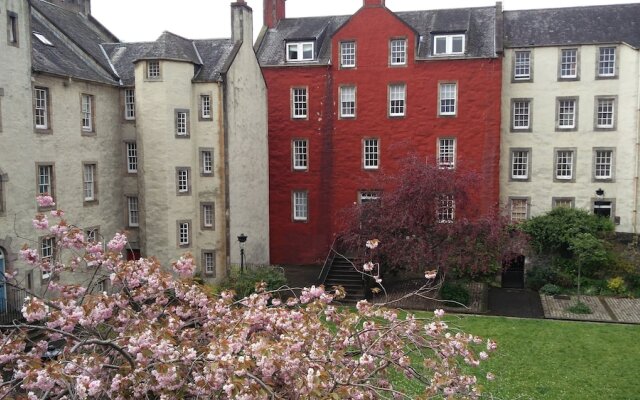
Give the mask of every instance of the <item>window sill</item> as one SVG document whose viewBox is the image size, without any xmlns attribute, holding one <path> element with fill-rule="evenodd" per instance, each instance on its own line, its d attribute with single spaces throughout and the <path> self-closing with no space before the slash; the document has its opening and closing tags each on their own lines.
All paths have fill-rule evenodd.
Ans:
<svg viewBox="0 0 640 400">
<path fill-rule="evenodd" d="M 569 82 L 576 81 L 580 81 L 580 77 L 558 77 L 558 82 L 562 82 L 564 81 Z"/>
<path fill-rule="evenodd" d="M 619 75 L 605 76 L 596 75 L 595 80 L 614 80 L 619 79 Z"/>
<path fill-rule="evenodd" d="M 448 119 L 457 118 L 457 114 L 438 114 L 438 118 Z"/>
<path fill-rule="evenodd" d="M 190 139 L 190 134 L 175 134 L 175 138 L 178 139 Z"/>
<path fill-rule="evenodd" d="M 200 175 L 202 177 L 214 177 L 214 173 L 213 172 L 207 173 L 201 172 Z"/>
<path fill-rule="evenodd" d="M 618 129 L 614 126 L 612 127 L 594 127 L 594 131 L 597 132 L 604 132 L 611 131 L 615 131 Z"/>
<path fill-rule="evenodd" d="M 53 132 L 51 128 L 39 128 L 37 127 L 33 129 L 36 134 L 48 135 L 53 134 Z"/>
<path fill-rule="evenodd" d="M 81 132 L 81 136 L 88 137 L 93 137 L 97 136 L 97 132 L 95 131 L 88 131 L 82 130 Z"/>
<path fill-rule="evenodd" d="M 93 199 L 95 200 L 84 200 L 83 202 L 83 206 L 88 207 L 92 206 L 96 206 L 99 205 L 99 200 L 97 199 Z"/>
<path fill-rule="evenodd" d="M 570 128 L 566 128 L 556 127 L 555 131 L 558 132 L 574 132 L 578 131 L 578 128 L 576 127 Z"/>
</svg>

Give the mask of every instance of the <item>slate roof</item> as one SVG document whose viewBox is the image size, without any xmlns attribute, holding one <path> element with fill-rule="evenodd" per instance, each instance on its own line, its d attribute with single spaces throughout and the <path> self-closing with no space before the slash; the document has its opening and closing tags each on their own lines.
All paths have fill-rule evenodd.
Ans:
<svg viewBox="0 0 640 400">
<path fill-rule="evenodd" d="M 623 4 L 617 5 L 578 7 L 532 10 L 506 11 L 504 16 L 505 28 L 505 47 L 551 46 L 555 45 L 611 43 L 626 43 L 636 48 L 640 48 L 640 4 Z"/>
<path fill-rule="evenodd" d="M 134 73 L 134 61 L 150 59 L 173 60 L 192 63 L 195 67 L 193 80 L 197 82 L 206 82 L 219 81 L 234 56 L 234 43 L 229 39 L 190 40 L 166 31 L 156 40 L 152 42 L 122 43 L 96 20 L 83 14 L 65 9 L 42 0 L 32 0 L 33 8 L 31 18 L 32 30 L 43 34 L 54 46 L 50 46 L 33 37 L 32 64 L 35 71 L 117 85 L 133 86 L 135 80 Z"/>
<path fill-rule="evenodd" d="M 466 33 L 467 37 L 465 57 L 484 57 L 489 58 L 496 57 L 495 38 L 496 7 L 481 7 L 475 8 L 397 12 L 397 16 L 415 30 L 421 38 L 418 50 L 418 59 L 439 59 L 443 57 L 433 57 L 431 35 L 437 33 Z M 295 65 L 329 64 L 330 60 L 330 38 L 339 28 L 349 20 L 350 16 L 327 16 L 323 17 L 291 18 L 281 20 L 276 27 L 267 31 L 258 49 L 258 58 L 261 66 L 275 66 L 286 65 L 285 43 L 289 41 L 316 40 L 316 47 L 317 59 L 311 62 L 302 63 L 296 62 Z M 377 29 L 374 23 L 371 29 Z"/>
</svg>

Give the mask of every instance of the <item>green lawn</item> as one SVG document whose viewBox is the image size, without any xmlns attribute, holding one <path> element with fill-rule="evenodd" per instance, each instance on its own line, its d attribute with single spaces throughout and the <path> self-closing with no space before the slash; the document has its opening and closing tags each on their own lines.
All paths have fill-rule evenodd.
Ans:
<svg viewBox="0 0 640 400">
<path fill-rule="evenodd" d="M 493 372 L 497 378 L 492 382 L 481 379 L 487 399 L 545 399 L 554 400 L 577 399 L 581 400 L 590 399 L 640 399 L 640 326 L 542 320 L 532 320 L 492 317 L 451 316 L 449 325 L 477 335 L 497 341 L 498 349 L 487 362 L 481 365 L 483 377 L 487 371 Z"/>
</svg>

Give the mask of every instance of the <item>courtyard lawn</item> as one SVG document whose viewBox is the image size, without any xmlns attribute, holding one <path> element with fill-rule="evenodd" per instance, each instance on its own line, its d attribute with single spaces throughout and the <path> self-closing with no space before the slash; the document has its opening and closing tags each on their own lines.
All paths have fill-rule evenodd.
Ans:
<svg viewBox="0 0 640 400">
<path fill-rule="evenodd" d="M 640 325 L 600 324 L 595 323 L 516 319 L 499 317 L 449 316 L 448 325 L 470 333 L 495 340 L 498 344 L 498 350 L 480 367 L 483 378 L 489 370 L 497 377 L 491 382 L 481 379 L 486 399 L 551 400 L 577 400 L 600 399 L 615 400 L 640 399 Z M 396 382 L 406 387 L 412 387 L 411 381 Z M 432 316 L 432 313 L 419 313 L 420 316 Z"/>
</svg>

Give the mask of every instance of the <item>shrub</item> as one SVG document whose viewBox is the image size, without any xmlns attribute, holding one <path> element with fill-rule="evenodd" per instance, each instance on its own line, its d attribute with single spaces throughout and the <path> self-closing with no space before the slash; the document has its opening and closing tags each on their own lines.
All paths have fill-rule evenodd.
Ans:
<svg viewBox="0 0 640 400">
<path fill-rule="evenodd" d="M 243 273 L 237 269 L 233 269 L 225 281 L 221 283 L 222 290 L 233 290 L 236 294 L 236 298 L 244 298 L 256 292 L 256 285 L 262 282 L 266 284 L 266 290 L 271 291 L 276 290 L 288 284 L 282 268 L 273 266 L 257 266 L 246 268 Z"/>
<path fill-rule="evenodd" d="M 593 312 L 588 305 L 580 301 L 578 301 L 578 302 L 571 306 L 566 309 L 569 312 L 576 314 L 592 314 Z"/>
<path fill-rule="evenodd" d="M 451 282 L 445 281 L 440 291 L 440 296 L 442 300 L 450 301 L 455 303 L 448 303 L 447 305 L 451 306 L 456 307 L 468 306 L 470 298 L 469 290 L 466 285 L 458 282 Z"/>
<path fill-rule="evenodd" d="M 548 295 L 556 295 L 560 293 L 561 291 L 560 287 L 556 285 L 548 283 L 543 286 L 540 290 L 541 293 Z"/>
<path fill-rule="evenodd" d="M 607 282 L 607 288 L 616 294 L 622 294 L 627 290 L 624 279 L 620 277 L 616 277 L 609 279 Z"/>
</svg>

